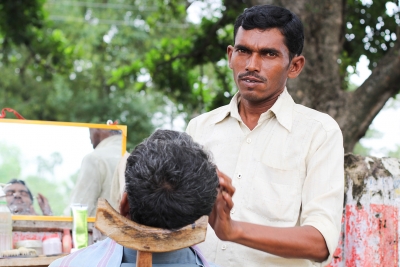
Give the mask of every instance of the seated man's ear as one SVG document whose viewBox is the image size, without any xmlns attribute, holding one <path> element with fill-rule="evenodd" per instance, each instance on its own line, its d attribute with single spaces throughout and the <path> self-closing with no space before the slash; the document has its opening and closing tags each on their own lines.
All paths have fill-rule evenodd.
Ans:
<svg viewBox="0 0 400 267">
<path fill-rule="evenodd" d="M 129 212 L 130 209 L 127 194 L 128 193 L 124 192 L 121 198 L 120 205 L 119 204 L 120 214 L 123 216 L 131 220 Z"/>
</svg>

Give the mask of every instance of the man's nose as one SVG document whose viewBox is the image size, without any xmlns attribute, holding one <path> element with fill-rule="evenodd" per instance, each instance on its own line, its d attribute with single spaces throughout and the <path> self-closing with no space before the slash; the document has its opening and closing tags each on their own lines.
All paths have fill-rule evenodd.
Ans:
<svg viewBox="0 0 400 267">
<path fill-rule="evenodd" d="M 22 197 L 20 192 L 17 191 L 13 193 L 14 198 L 18 197 L 21 198 Z"/>
<path fill-rule="evenodd" d="M 246 64 L 246 71 L 255 71 L 259 72 L 261 67 L 260 68 L 261 63 L 261 59 L 259 57 L 255 52 L 248 57 Z"/>
</svg>

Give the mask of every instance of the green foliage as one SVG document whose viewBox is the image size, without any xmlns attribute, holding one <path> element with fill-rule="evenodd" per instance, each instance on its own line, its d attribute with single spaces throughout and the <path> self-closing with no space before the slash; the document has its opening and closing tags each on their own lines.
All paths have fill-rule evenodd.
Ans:
<svg viewBox="0 0 400 267">
<path fill-rule="evenodd" d="M 393 150 L 389 151 L 388 156 L 390 157 L 399 158 L 400 160 L 400 145 L 396 145 L 396 146 Z"/>
<path fill-rule="evenodd" d="M 90 122 L 104 123 L 109 118 L 128 125 L 128 147 L 132 148 L 159 125 L 154 125 L 154 114 L 162 114 L 169 118 L 171 110 L 165 107 L 171 100 L 175 105 L 174 114 L 187 113 L 186 119 L 227 103 L 236 90 L 226 58 L 226 46 L 233 43 L 233 23 L 249 1 L 233 0 L 224 0 L 216 13 L 208 12 L 198 25 L 187 20 L 187 9 L 195 1 L 177 0 L 113 0 L 99 3 L 94 0 L 85 1 L 25 0 L 2 0 L 0 4 L 0 70 L 3 75 L 0 81 L 0 107 L 13 107 L 29 119 Z M 398 13 L 391 16 L 385 13 L 387 1 L 376 0 L 364 5 L 362 0 L 347 0 L 345 15 L 348 22 L 344 30 L 344 44 L 341 59 L 341 73 L 345 89 L 354 90 L 354 85 L 349 84 L 347 66 L 355 66 L 363 53 L 369 58 L 372 68 L 377 61 L 394 44 L 396 21 L 400 21 Z"/>
<path fill-rule="evenodd" d="M 357 142 L 352 153 L 364 156 L 367 156 L 372 154 L 372 148 L 364 146 L 359 142 Z M 376 129 L 370 127 L 363 138 L 368 139 L 378 139 L 383 137 L 383 133 Z"/>
<path fill-rule="evenodd" d="M 146 22 L 150 25 L 149 38 L 153 40 L 147 53 L 127 66 L 123 66 L 113 73 L 112 82 L 120 81 L 130 74 L 137 77 L 144 73 L 148 73 L 151 77 L 151 83 L 138 85 L 137 90 L 156 91 L 162 92 L 175 102 L 183 104 L 178 106 L 178 111 L 195 115 L 228 103 L 232 94 L 235 90 L 232 75 L 228 69 L 226 61 L 226 47 L 232 43 L 233 31 L 232 23 L 235 19 L 238 11 L 244 8 L 244 4 L 235 4 L 235 9 L 229 9 L 222 6 L 223 16 L 217 17 L 203 18 L 200 24 L 189 23 L 186 18 L 187 1 L 179 0 L 173 1 L 155 1 L 159 9 L 146 18 Z M 163 31 L 157 30 L 156 24 L 168 22 Z M 171 29 L 168 25 L 183 25 L 182 28 Z M 227 3 L 233 5 L 237 1 Z"/>
<path fill-rule="evenodd" d="M 42 8 L 44 0 L 15 0 L 13 1 L 1 1 L 0 6 L 0 17 L 2 18 L 0 21 L 0 31 L 5 39 L 5 43 L 11 41 L 18 45 L 31 43 L 36 37 L 37 29 L 43 28 L 45 16 L 44 11 Z"/>
<path fill-rule="evenodd" d="M 128 148 L 131 148 L 150 134 L 157 125 L 152 125 L 153 114 L 163 109 L 165 102 L 158 94 L 140 92 L 143 85 L 133 73 L 117 69 L 121 66 L 127 66 L 141 57 L 147 48 L 146 42 L 150 42 L 140 10 L 129 12 L 123 9 L 112 10 L 78 5 L 74 2 L 68 2 L 73 5 L 69 8 L 60 3 L 50 1 L 43 6 L 44 1 L 32 1 L 29 12 L 36 12 L 38 17 L 26 22 L 26 31 L 30 33 L 29 43 L 21 43 L 19 35 L 9 35 L 10 30 L 24 36 L 26 32 L 4 26 L 3 22 L 9 17 L 0 17 L 0 33 L 5 36 L 0 56 L 0 70 L 3 75 L 0 81 L 0 108 L 12 107 L 28 119 L 104 123 L 109 119 L 117 120 L 122 124 L 128 125 Z M 100 21 L 107 19 L 120 19 L 122 15 L 127 26 L 117 27 Z M 0 7 L 14 6 L 14 0 L 8 0 L 0 2 Z M 76 21 L 69 18 L 86 18 Z M 49 21 L 53 17 L 62 19 Z M 115 74 L 119 79 L 111 79 Z M 124 1 L 129 4 L 135 1 Z M 41 23 L 35 23 L 35 19 Z M 21 23 L 21 29 L 25 29 Z"/>
<path fill-rule="evenodd" d="M 366 55 L 370 62 L 369 68 L 371 69 L 375 67 L 378 60 L 393 46 L 396 39 L 396 27 L 400 22 L 399 11 L 391 16 L 386 13 L 386 4 L 391 1 L 381 0 L 377 0 L 371 1 L 364 5 L 362 0 L 348 0 L 345 11 L 347 22 L 345 26 L 345 40 L 341 60 L 342 75 L 347 72 L 347 67 L 351 66 L 355 67 L 361 55 Z"/>
<path fill-rule="evenodd" d="M 371 154 L 371 148 L 366 147 L 364 146 L 359 142 L 357 142 L 354 148 L 353 153 L 358 155 L 367 156 Z"/>
<path fill-rule="evenodd" d="M 27 56 L 25 66 L 32 62 L 36 63 L 36 68 L 40 67 L 44 76 L 49 76 L 54 72 L 54 68 L 64 69 L 69 67 L 71 63 L 69 56 L 72 50 L 71 45 L 67 43 L 62 31 L 49 29 L 51 23 L 46 19 L 47 15 L 43 8 L 44 0 L 8 0 L 0 2 L 0 32 L 1 58 L 4 63 L 13 62 L 21 55 L 14 50 L 15 46 L 25 49 Z"/>
<path fill-rule="evenodd" d="M 34 197 L 34 207 L 37 214 L 41 215 L 41 210 L 36 199 L 37 194 L 39 193 L 43 195 L 48 199 L 49 203 L 54 215 L 58 216 L 62 216 L 64 214 L 64 210 L 68 207 L 69 203 L 69 197 L 72 191 L 68 188 L 65 188 L 64 183 L 54 179 L 50 180 L 38 175 L 31 175 L 33 176 L 24 177 L 23 179 L 31 191 Z"/>
<path fill-rule="evenodd" d="M 0 183 L 5 183 L 14 178 L 18 178 L 20 176 L 21 170 L 20 161 L 21 157 L 21 153 L 17 147 L 11 146 L 4 143 L 3 144 L 0 140 Z"/>
</svg>

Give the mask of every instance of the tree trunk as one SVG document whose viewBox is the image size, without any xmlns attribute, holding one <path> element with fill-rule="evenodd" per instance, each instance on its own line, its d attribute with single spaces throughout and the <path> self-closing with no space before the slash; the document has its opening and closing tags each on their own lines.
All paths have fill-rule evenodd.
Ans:
<svg viewBox="0 0 400 267">
<path fill-rule="evenodd" d="M 370 124 L 389 98 L 395 96 L 400 90 L 400 38 L 398 38 L 394 47 L 381 59 L 373 70 L 371 76 L 354 92 L 345 92 L 342 87 L 342 79 L 340 75 L 338 62 L 344 41 L 345 10 L 346 0 L 339 1 L 323 0 L 250 0 L 248 6 L 260 4 L 273 4 L 287 8 L 299 16 L 304 25 L 305 43 L 303 54 L 306 59 L 306 64 L 301 74 L 298 78 L 289 81 L 287 86 L 296 103 L 298 103 L 331 115 L 337 121 L 343 132 L 345 151 L 351 152 L 359 139 L 364 136 Z M 396 35 L 400 36 L 399 26 Z"/>
<path fill-rule="evenodd" d="M 398 246 L 399 226 L 400 198 L 399 189 L 400 160 L 393 158 L 385 158 L 363 157 L 358 155 L 346 154 L 344 160 L 345 174 L 344 211 L 342 222 L 342 229 L 338 246 L 333 255 L 333 260 L 327 267 L 352 266 L 399 266 L 398 256 L 399 252 Z"/>
</svg>

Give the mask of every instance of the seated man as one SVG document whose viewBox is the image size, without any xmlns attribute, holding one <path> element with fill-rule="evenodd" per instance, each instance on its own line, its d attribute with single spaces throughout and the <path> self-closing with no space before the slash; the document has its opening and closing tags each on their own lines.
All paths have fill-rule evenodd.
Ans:
<svg viewBox="0 0 400 267">
<path fill-rule="evenodd" d="M 16 179 L 11 179 L 3 189 L 5 193 L 8 206 L 12 214 L 21 215 L 38 215 L 34 209 L 33 204 L 34 199 L 32 193 L 26 185 L 24 181 Z M 48 202 L 47 198 L 40 194 L 39 192 L 36 198 L 43 215 L 53 215 L 52 211 Z"/>
<path fill-rule="evenodd" d="M 166 130 L 158 130 L 147 139 L 136 147 L 128 158 L 125 175 L 126 187 L 119 206 L 120 214 L 140 224 L 154 227 L 170 229 L 177 229 L 192 223 L 204 215 L 210 214 L 217 195 L 217 189 L 219 184 L 215 166 L 212 162 L 209 154 L 202 150 L 201 146 L 194 142 L 190 136 L 185 133 Z M 135 266 L 136 260 L 136 251 L 121 246 L 109 238 L 53 262 L 50 267 L 64 266 L 90 266 Z M 153 266 L 210 266 L 201 255 L 198 250 L 191 248 L 187 248 L 176 251 L 163 253 L 153 253 Z"/>
</svg>

